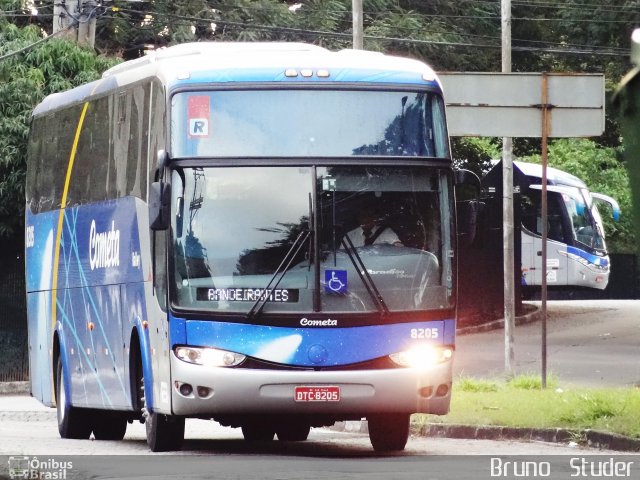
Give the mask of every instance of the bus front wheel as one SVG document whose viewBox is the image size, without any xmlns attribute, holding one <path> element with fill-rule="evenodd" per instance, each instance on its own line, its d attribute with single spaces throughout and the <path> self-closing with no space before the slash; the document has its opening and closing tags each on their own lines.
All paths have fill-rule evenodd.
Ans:
<svg viewBox="0 0 640 480">
<path fill-rule="evenodd" d="M 273 440 L 275 433 L 275 428 L 271 424 L 267 422 L 254 421 L 242 425 L 241 429 L 245 440 L 251 442 L 269 442 Z"/>
<path fill-rule="evenodd" d="M 410 414 L 398 413 L 400 414 L 384 414 L 374 415 L 367 417 L 370 441 L 375 451 L 380 452 L 398 451 L 404 450 L 409 436 L 410 428 Z"/>
<path fill-rule="evenodd" d="M 135 373 L 135 377 L 134 384 L 138 393 L 138 397 L 136 401 L 136 405 L 141 406 L 146 430 L 147 443 L 151 451 L 158 452 L 180 450 L 184 440 L 185 422 L 185 418 L 157 413 L 148 410 L 144 393 L 145 389 L 144 384 L 144 378 L 142 372 L 142 365 L 138 364 Z"/>
<path fill-rule="evenodd" d="M 145 421 L 146 429 L 147 443 L 151 451 L 156 452 L 180 450 L 184 439 L 185 421 L 184 417 L 179 417 L 151 412 L 147 414 Z"/>
<path fill-rule="evenodd" d="M 57 360 L 56 371 L 56 380 L 55 387 L 58 428 L 61 437 L 71 439 L 88 439 L 92 431 L 89 415 L 87 411 L 71 406 L 70 402 L 67 398 L 66 382 L 61 357 L 59 356 Z"/>
<path fill-rule="evenodd" d="M 294 422 L 289 424 L 277 426 L 276 431 L 277 436 L 280 441 L 303 441 L 307 440 L 311 427 L 307 424 Z"/>
</svg>

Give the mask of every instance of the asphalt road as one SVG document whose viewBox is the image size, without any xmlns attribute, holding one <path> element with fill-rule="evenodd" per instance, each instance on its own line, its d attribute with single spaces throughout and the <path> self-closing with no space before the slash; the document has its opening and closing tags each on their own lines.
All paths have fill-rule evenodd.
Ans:
<svg viewBox="0 0 640 480">
<path fill-rule="evenodd" d="M 138 423 L 129 426 L 124 441 L 68 440 L 59 438 L 54 410 L 46 408 L 29 396 L 0 396 L 0 479 L 8 478 L 8 457 L 35 459 L 48 465 L 70 465 L 63 479 L 109 479 L 204 478 L 244 480 L 259 479 L 299 480 L 400 479 L 490 479 L 490 456 L 506 459 L 513 455 L 541 455 L 540 459 L 587 457 L 612 458 L 620 453 L 551 443 L 411 437 L 404 452 L 377 455 L 372 449 L 367 435 L 351 432 L 341 432 L 328 429 L 313 429 L 307 442 L 285 442 L 247 443 L 239 430 L 222 427 L 211 421 L 187 419 L 186 440 L 182 451 L 162 454 L 149 452 L 145 440 L 144 426 Z"/>
<path fill-rule="evenodd" d="M 548 301 L 547 340 L 547 358 L 548 372 L 558 377 L 562 383 L 589 386 L 640 386 L 640 301 L 632 300 L 620 301 Z M 454 366 L 455 374 L 476 377 L 500 376 L 504 374 L 505 356 L 504 329 L 487 332 L 458 336 Z M 516 326 L 514 335 L 515 373 L 541 374 L 541 321 L 529 324 Z"/>
<path fill-rule="evenodd" d="M 62 461 L 70 454 L 74 463 L 64 478 L 137 478 L 296 479 L 365 479 L 489 478 L 488 462 L 492 456 L 543 455 L 543 459 L 580 457 L 596 454 L 612 456 L 617 452 L 585 449 L 575 446 L 537 442 L 496 441 L 411 437 L 404 452 L 378 456 L 372 449 L 367 434 L 313 428 L 308 441 L 296 443 L 276 441 L 264 444 L 246 443 L 238 429 L 223 428 L 215 423 L 201 420 L 188 420 L 184 450 L 166 455 L 150 454 L 145 441 L 144 425 L 130 424 L 124 442 L 59 439 L 54 412 L 26 395 L 0 395 L 0 479 L 7 478 L 8 456 L 37 456 L 40 461 L 51 459 Z M 549 369 L 565 383 L 610 386 L 640 384 L 640 301 L 623 301 L 555 302 L 549 302 L 548 353 Z M 458 336 L 455 372 L 479 377 L 503 375 L 504 355 L 503 329 L 490 332 Z M 516 327 L 515 338 L 516 368 L 518 372 L 538 373 L 540 366 L 540 322 Z M 476 456 L 489 456 L 474 463 L 464 459 Z"/>
</svg>

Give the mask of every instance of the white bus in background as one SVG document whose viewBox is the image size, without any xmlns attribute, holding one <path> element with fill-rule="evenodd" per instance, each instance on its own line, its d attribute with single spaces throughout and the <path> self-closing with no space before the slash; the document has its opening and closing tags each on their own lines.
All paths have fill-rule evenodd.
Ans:
<svg viewBox="0 0 640 480">
<path fill-rule="evenodd" d="M 605 242 L 603 223 L 597 204 L 606 204 L 616 222 L 620 217 L 620 209 L 616 200 L 606 195 L 590 192 L 586 184 L 580 178 L 555 168 L 547 167 L 548 226 L 547 253 L 547 283 L 549 287 L 585 287 L 604 289 L 608 283 L 610 272 L 610 262 Z M 541 254 L 542 246 L 541 195 L 542 165 L 534 164 L 517 161 L 513 163 L 527 179 L 521 187 L 522 203 L 521 219 L 522 225 L 521 241 L 522 249 L 522 287 L 535 287 L 541 285 L 542 277 Z"/>
</svg>

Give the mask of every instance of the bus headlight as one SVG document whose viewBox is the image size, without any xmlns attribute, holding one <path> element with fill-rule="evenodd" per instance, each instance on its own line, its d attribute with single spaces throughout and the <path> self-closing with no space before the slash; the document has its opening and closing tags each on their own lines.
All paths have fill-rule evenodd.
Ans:
<svg viewBox="0 0 640 480">
<path fill-rule="evenodd" d="M 441 363 L 445 362 L 451 359 L 453 355 L 453 348 L 434 345 L 419 345 L 408 350 L 388 355 L 393 362 L 400 366 L 415 368 L 429 368 Z"/>
<path fill-rule="evenodd" d="M 180 346 L 174 349 L 175 356 L 183 361 L 194 364 L 206 366 L 221 367 L 230 367 L 237 366 L 245 360 L 246 356 L 238 353 L 212 348 L 204 348 Z"/>
</svg>

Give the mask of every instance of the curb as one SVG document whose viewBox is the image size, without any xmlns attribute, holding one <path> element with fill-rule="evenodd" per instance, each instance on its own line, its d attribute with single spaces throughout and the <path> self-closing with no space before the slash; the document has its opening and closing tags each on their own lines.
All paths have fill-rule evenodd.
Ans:
<svg viewBox="0 0 640 480">
<path fill-rule="evenodd" d="M 431 423 L 419 427 L 416 433 L 421 436 L 428 436 L 453 438 L 501 440 L 539 441 L 553 443 L 567 443 L 574 442 L 581 445 L 585 445 L 592 448 L 631 452 L 640 452 L 640 440 L 616 434 L 602 432 L 591 430 L 576 430 L 557 428 L 549 428 L 545 429 L 493 426 L 479 426 L 435 424 Z"/>
<path fill-rule="evenodd" d="M 30 394 L 30 382 L 26 381 L 21 382 L 0 382 L 0 394 Z"/>
<path fill-rule="evenodd" d="M 456 330 L 456 335 L 465 335 L 486 332 L 498 329 L 504 328 L 504 319 L 499 319 L 487 323 L 460 328 Z M 542 319 L 541 309 L 535 306 L 535 310 L 523 315 L 515 317 L 514 321 L 516 325 L 521 325 L 535 322 Z"/>
<path fill-rule="evenodd" d="M 534 428 L 494 426 L 480 426 L 453 424 L 429 423 L 419 426 L 412 423 L 411 430 L 413 435 L 427 437 L 477 440 L 518 441 L 532 441 L 569 444 L 573 442 L 577 445 L 581 445 L 596 449 L 605 449 L 626 452 L 640 452 L 640 440 L 620 435 L 590 430 L 576 430 L 557 428 L 538 429 Z M 343 432 L 368 434 L 368 424 L 367 420 L 357 421 L 336 422 L 330 429 Z"/>
</svg>

